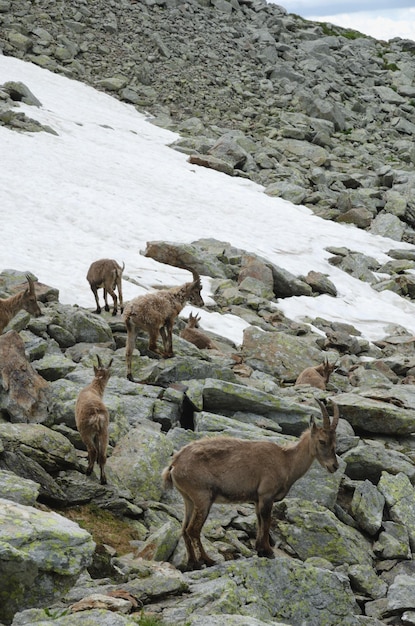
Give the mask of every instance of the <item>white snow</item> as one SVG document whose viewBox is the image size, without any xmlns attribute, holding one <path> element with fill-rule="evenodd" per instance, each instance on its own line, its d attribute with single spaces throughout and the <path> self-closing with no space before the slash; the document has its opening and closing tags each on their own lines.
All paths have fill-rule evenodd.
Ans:
<svg viewBox="0 0 415 626">
<path fill-rule="evenodd" d="M 390 292 L 379 292 L 328 263 L 327 246 L 346 247 L 373 257 L 382 262 L 390 260 L 386 253 L 393 248 L 414 249 L 411 245 L 372 235 L 353 226 L 339 224 L 319 218 L 305 207 L 265 195 L 261 186 L 241 178 L 233 178 L 215 171 L 189 164 L 185 155 L 168 147 L 178 136 L 154 125 L 133 107 L 83 84 L 14 58 L 0 56 L 0 86 L 7 81 L 22 81 L 42 103 L 41 107 L 21 105 L 16 109 L 54 129 L 58 134 L 17 132 L 0 126 L 0 209 L 1 227 L 0 270 L 11 269 L 33 272 L 41 282 L 59 288 L 61 302 L 92 308 L 96 305 L 86 277 L 90 262 L 103 257 L 110 257 L 126 264 L 125 275 L 136 283 L 125 280 L 123 285 L 125 301 L 157 286 L 170 286 L 189 281 L 189 272 L 155 262 L 141 255 L 148 241 L 191 242 L 207 236 L 257 254 L 296 275 L 305 275 L 311 270 L 326 273 L 338 289 L 338 296 L 296 297 L 278 300 L 278 307 L 293 320 L 317 317 L 353 324 L 369 341 L 384 337 L 390 324 L 400 324 L 415 334 L 415 304 Z M 214 313 L 201 309 L 201 327 L 241 343 L 245 322 L 235 316 Z M 203 276 L 203 298 L 209 299 L 210 279 Z M 182 313 L 185 317 L 191 309 L 187 307 Z"/>
</svg>

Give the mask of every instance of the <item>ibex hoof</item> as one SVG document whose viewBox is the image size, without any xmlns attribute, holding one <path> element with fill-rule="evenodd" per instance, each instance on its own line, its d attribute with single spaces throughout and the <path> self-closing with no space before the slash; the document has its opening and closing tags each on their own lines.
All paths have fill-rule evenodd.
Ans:
<svg viewBox="0 0 415 626">
<path fill-rule="evenodd" d="M 109 312 L 110 309 L 109 305 L 105 305 L 105 311 L 108 312 Z"/>
<path fill-rule="evenodd" d="M 97 308 L 94 312 L 96 314 L 100 314 L 101 312 L 101 308 Z"/>
<path fill-rule="evenodd" d="M 259 557 L 265 557 L 269 559 L 274 559 L 275 557 L 275 556 L 272 550 L 267 550 L 263 549 L 257 551 Z"/>
<path fill-rule="evenodd" d="M 127 379 L 132 382 L 135 382 L 133 377 L 132 374 L 127 374 Z"/>
<path fill-rule="evenodd" d="M 187 563 L 186 570 L 187 571 L 199 570 L 202 569 L 202 568 L 205 563 L 204 561 L 190 561 Z"/>
</svg>

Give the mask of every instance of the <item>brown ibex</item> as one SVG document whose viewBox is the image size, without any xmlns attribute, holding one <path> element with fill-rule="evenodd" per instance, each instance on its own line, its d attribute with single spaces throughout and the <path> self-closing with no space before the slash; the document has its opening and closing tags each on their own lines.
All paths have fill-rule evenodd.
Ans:
<svg viewBox="0 0 415 626">
<path fill-rule="evenodd" d="M 127 369 L 127 378 L 132 381 L 132 353 L 134 349 L 137 335 L 140 329 L 146 331 L 149 335 L 148 349 L 152 352 L 161 354 L 165 357 L 173 356 L 172 333 L 174 321 L 187 302 L 189 302 L 195 306 L 203 306 L 204 302 L 200 294 L 202 287 L 200 276 L 192 270 L 194 281 L 179 286 L 143 295 L 132 300 L 125 306 L 124 317 L 127 330 L 126 355 Z M 164 352 L 160 353 L 157 344 L 159 333 L 162 339 Z"/>
<path fill-rule="evenodd" d="M 113 300 L 113 316 L 117 315 L 117 296 L 115 290 L 117 287 L 121 312 L 122 313 L 124 309 L 122 290 L 122 275 L 125 268 L 125 264 L 121 267 L 114 259 L 100 259 L 91 264 L 87 274 L 87 279 L 94 295 L 97 307 L 94 313 L 101 314 L 101 308 L 99 304 L 98 289 L 103 288 L 104 295 L 105 309 L 108 313 L 110 309 L 108 303 L 107 294 L 109 293 Z"/>
<path fill-rule="evenodd" d="M 98 367 L 94 366 L 94 378 L 92 382 L 80 391 L 76 402 L 75 413 L 76 425 L 82 440 L 86 446 L 88 455 L 88 465 L 86 473 L 88 476 L 92 473 L 95 462 L 99 463 L 100 471 L 100 481 L 102 485 L 107 483 L 105 472 L 106 457 L 108 442 L 108 434 L 109 416 L 108 411 L 102 399 L 105 388 L 110 377 L 110 369 L 112 362 L 112 358 L 106 368 L 103 366 L 99 356 L 97 354 Z"/>
<path fill-rule="evenodd" d="M 305 368 L 296 379 L 295 385 L 307 384 L 322 390 L 326 390 L 326 386 L 329 380 L 331 373 L 336 369 L 336 363 L 330 363 L 326 358 L 323 363 L 317 366 Z"/>
<path fill-rule="evenodd" d="M 180 332 L 180 337 L 193 344 L 200 349 L 217 349 L 217 345 L 204 333 L 199 329 L 200 316 L 197 314 L 194 316 L 190 313 L 186 327 Z"/>
<path fill-rule="evenodd" d="M 201 542 L 200 534 L 213 502 L 237 503 L 254 501 L 257 515 L 257 531 L 255 547 L 259 556 L 274 558 L 271 546 L 275 544 L 270 536 L 271 513 L 273 503 L 284 498 L 293 484 L 306 473 L 315 459 L 332 474 L 339 468 L 335 450 L 336 442 L 336 429 L 339 418 L 338 406 L 333 403 L 334 416 L 331 424 L 326 406 L 318 400 L 322 413 L 324 426 L 317 426 L 312 416 L 309 429 L 305 430 L 297 442 L 283 446 L 267 441 L 252 441 L 222 437 L 205 438 L 188 444 L 175 454 L 169 466 L 164 469 L 162 475 L 165 486 L 170 488 L 174 485 L 183 497 L 185 509 L 182 531 L 187 552 L 189 569 L 199 568 L 204 564 L 209 566 L 215 563 L 206 553 Z"/>
<path fill-rule="evenodd" d="M 30 275 L 26 274 L 26 278 L 28 282 L 28 288 L 6 299 L 0 299 L 0 334 L 10 321 L 20 310 L 24 309 L 29 313 L 36 317 L 41 316 L 41 311 L 36 298 L 34 283 Z"/>
</svg>

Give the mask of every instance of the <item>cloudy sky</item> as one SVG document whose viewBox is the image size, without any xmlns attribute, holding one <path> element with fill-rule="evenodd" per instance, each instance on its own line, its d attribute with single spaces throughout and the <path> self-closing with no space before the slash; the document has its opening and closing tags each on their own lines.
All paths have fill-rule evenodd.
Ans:
<svg viewBox="0 0 415 626">
<path fill-rule="evenodd" d="M 338 0 L 334 2 L 327 0 L 283 0 L 276 2 L 286 8 L 288 12 L 297 14 L 314 21 L 323 21 L 354 29 L 379 39 L 388 40 L 397 37 L 415 40 L 415 0 Z"/>
</svg>

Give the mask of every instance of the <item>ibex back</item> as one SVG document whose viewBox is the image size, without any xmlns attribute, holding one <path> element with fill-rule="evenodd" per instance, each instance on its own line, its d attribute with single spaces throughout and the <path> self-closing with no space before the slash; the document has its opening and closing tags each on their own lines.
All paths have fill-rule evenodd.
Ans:
<svg viewBox="0 0 415 626">
<path fill-rule="evenodd" d="M 96 301 L 96 309 L 95 313 L 100 314 L 101 312 L 98 295 L 98 289 L 103 288 L 105 307 L 105 311 L 109 312 L 108 298 L 107 294 L 109 293 L 113 300 L 113 316 L 117 315 L 117 296 L 115 290 L 117 287 L 121 312 L 122 313 L 124 308 L 123 304 L 122 283 L 122 276 L 125 266 L 124 262 L 122 268 L 114 259 L 101 259 L 92 263 L 87 274 L 87 278 Z"/>
<path fill-rule="evenodd" d="M 307 384 L 320 389 L 325 390 L 331 374 L 336 368 L 336 363 L 331 364 L 326 358 L 323 363 L 317 366 L 305 368 L 299 375 L 294 385 Z"/>
<path fill-rule="evenodd" d="M 76 402 L 75 413 L 76 425 L 82 440 L 86 446 L 88 454 L 88 461 L 87 476 L 92 473 L 95 462 L 99 463 L 100 471 L 100 481 L 102 485 L 107 483 L 105 472 L 106 457 L 108 442 L 108 434 L 109 416 L 108 411 L 102 399 L 106 385 L 110 377 L 110 369 L 112 362 L 112 358 L 106 369 L 102 364 L 99 356 L 97 354 L 98 367 L 94 366 L 94 378 L 92 382 L 80 391 Z"/>
<path fill-rule="evenodd" d="M 217 349 L 216 345 L 204 332 L 199 329 L 200 316 L 196 314 L 194 317 L 191 312 L 186 326 L 180 333 L 180 337 L 193 344 L 200 349 Z"/>
</svg>

